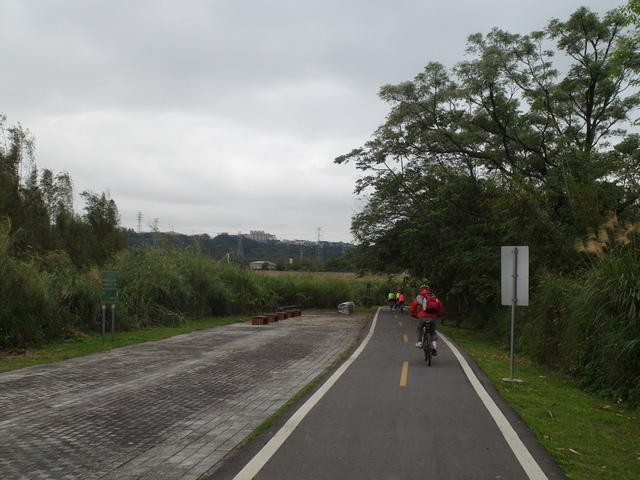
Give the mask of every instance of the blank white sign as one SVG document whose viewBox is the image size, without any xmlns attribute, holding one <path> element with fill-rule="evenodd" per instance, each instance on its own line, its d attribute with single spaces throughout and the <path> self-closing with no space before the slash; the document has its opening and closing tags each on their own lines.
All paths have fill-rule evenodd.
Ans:
<svg viewBox="0 0 640 480">
<path fill-rule="evenodd" d="M 502 305 L 513 305 L 514 299 L 514 282 L 516 282 L 516 297 L 518 306 L 527 306 L 529 303 L 529 246 L 503 246 L 501 249 L 501 291 Z M 516 264 L 516 251 L 517 253 L 517 271 L 513 272 Z"/>
</svg>

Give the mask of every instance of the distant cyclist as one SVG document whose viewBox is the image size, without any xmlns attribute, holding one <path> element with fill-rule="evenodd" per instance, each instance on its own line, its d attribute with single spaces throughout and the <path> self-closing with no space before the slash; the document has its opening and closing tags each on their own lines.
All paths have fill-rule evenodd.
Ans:
<svg viewBox="0 0 640 480">
<path fill-rule="evenodd" d="M 433 356 L 437 356 L 437 319 L 441 317 L 443 313 L 443 306 L 441 301 L 432 293 L 427 285 L 421 285 L 419 294 L 414 300 L 411 305 L 410 312 L 411 316 L 416 317 L 418 321 L 416 327 L 417 339 L 416 348 L 423 348 L 422 341 L 422 330 L 425 324 L 429 321 L 432 343 L 431 347 Z"/>
<path fill-rule="evenodd" d="M 388 294 L 388 298 L 389 304 L 391 310 L 395 307 L 396 301 L 396 293 L 392 291 Z"/>
<path fill-rule="evenodd" d="M 401 314 L 403 312 L 405 301 L 405 296 L 403 292 L 399 291 L 396 298 L 396 309 L 400 310 Z"/>
</svg>

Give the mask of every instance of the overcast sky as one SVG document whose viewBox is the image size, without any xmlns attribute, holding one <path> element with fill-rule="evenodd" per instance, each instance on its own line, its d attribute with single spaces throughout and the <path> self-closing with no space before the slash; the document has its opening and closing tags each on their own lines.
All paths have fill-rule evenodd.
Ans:
<svg viewBox="0 0 640 480">
<path fill-rule="evenodd" d="M 155 220 L 160 230 L 187 234 L 264 231 L 283 239 L 317 240 L 319 231 L 325 241 L 351 241 L 350 217 L 362 207 L 353 192 L 358 173 L 353 166 L 335 165 L 332 160 L 364 144 L 384 121 L 389 107 L 378 98 L 379 87 L 413 79 L 430 60 L 452 66 L 463 59 L 467 35 L 496 27 L 523 35 L 543 28 L 551 18 L 565 19 L 581 5 L 601 14 L 628 2 L 624 0 L 447 0 L 276 0 L 0 0 L 0 109 L 10 126 L 20 124 L 36 138 L 36 166 L 70 174 L 77 191 L 109 192 L 119 208 L 122 226 L 138 230 L 138 213 L 143 214 L 142 231 L 148 231 Z"/>
</svg>

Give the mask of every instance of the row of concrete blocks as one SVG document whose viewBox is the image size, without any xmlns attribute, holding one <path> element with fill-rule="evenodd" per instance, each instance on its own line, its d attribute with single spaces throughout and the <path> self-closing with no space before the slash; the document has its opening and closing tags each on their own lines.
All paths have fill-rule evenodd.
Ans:
<svg viewBox="0 0 640 480">
<path fill-rule="evenodd" d="M 252 325 L 265 325 L 282 320 L 293 317 L 300 316 L 302 312 L 301 310 L 287 310 L 271 314 L 256 316 L 252 317 Z"/>
</svg>

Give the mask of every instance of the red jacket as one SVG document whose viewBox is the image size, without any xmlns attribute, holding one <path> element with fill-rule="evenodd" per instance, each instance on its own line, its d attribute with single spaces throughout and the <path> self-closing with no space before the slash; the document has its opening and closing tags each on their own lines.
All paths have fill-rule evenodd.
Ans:
<svg viewBox="0 0 640 480">
<path fill-rule="evenodd" d="M 410 307 L 410 315 L 417 318 L 422 317 L 433 317 L 440 318 L 443 313 L 443 305 L 441 301 L 437 298 L 438 305 L 438 309 L 437 313 L 430 313 L 423 311 L 417 311 L 422 304 L 422 300 L 425 294 L 430 293 L 426 290 L 423 290 L 413 301 Z"/>
</svg>

